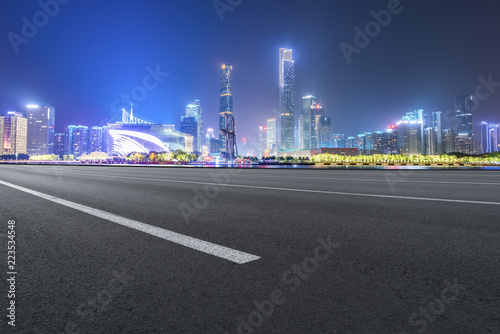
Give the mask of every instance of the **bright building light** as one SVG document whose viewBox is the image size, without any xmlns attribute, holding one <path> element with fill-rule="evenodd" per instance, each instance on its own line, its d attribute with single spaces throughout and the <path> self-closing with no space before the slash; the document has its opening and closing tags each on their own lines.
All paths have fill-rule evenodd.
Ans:
<svg viewBox="0 0 500 334">
<path fill-rule="evenodd" d="M 32 109 L 37 109 L 40 107 L 37 105 L 33 105 L 29 104 L 31 105 L 27 105 L 27 108 Z"/>
</svg>

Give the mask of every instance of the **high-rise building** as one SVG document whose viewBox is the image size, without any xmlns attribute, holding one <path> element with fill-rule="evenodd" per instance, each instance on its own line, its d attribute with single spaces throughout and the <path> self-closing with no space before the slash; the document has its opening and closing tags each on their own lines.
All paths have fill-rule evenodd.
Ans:
<svg viewBox="0 0 500 334">
<path fill-rule="evenodd" d="M 425 154 L 428 155 L 434 155 L 438 154 L 437 151 L 437 136 L 435 131 L 433 127 L 427 127 L 425 130 L 425 137 L 426 141 L 425 146 L 426 150 Z"/>
<path fill-rule="evenodd" d="M 332 148 L 332 140 L 331 121 L 331 117 L 329 116 L 325 116 L 320 119 L 320 147 L 323 148 Z"/>
<path fill-rule="evenodd" d="M 66 133 L 55 133 L 54 138 L 54 154 L 55 154 L 62 157 L 62 156 L 66 154 Z"/>
<path fill-rule="evenodd" d="M 279 50 L 279 78 L 280 100 L 281 124 L 281 149 L 286 150 L 290 150 L 295 149 L 295 113 L 294 115 L 295 105 L 294 97 L 295 91 L 295 77 L 294 62 L 292 56 L 292 50 L 281 48 Z"/>
<path fill-rule="evenodd" d="M 185 117 L 194 117 L 197 123 L 197 128 L 196 133 L 194 136 L 194 141 L 193 146 L 195 151 L 200 152 L 203 145 L 203 128 L 202 109 L 201 100 L 198 99 L 193 101 L 193 103 L 186 105 L 186 112 Z"/>
<path fill-rule="evenodd" d="M 211 146 L 211 139 L 215 138 L 215 132 L 213 128 L 208 128 L 206 132 L 206 140 L 205 145 L 209 147 Z"/>
<path fill-rule="evenodd" d="M 267 122 L 267 148 L 269 151 L 270 156 L 277 156 L 277 120 L 275 119 L 268 119 Z"/>
<path fill-rule="evenodd" d="M 381 153 L 384 154 L 398 154 L 398 136 L 395 125 L 392 125 L 388 127 L 387 131 L 383 133 L 382 138 L 382 148 Z"/>
<path fill-rule="evenodd" d="M 434 149 L 435 154 L 439 155 L 443 154 L 443 141 L 442 136 L 443 132 L 442 125 L 442 111 L 432 112 L 432 125 L 436 137 L 435 144 L 436 147 Z"/>
<path fill-rule="evenodd" d="M 258 147 L 257 158 L 261 158 L 266 156 L 267 146 L 267 127 L 265 126 L 259 126 L 258 141 Z"/>
<path fill-rule="evenodd" d="M 346 148 L 357 148 L 356 143 L 356 138 L 354 137 L 348 137 L 346 141 Z"/>
<path fill-rule="evenodd" d="M 311 128 L 311 138 L 310 142 L 311 144 L 310 149 L 321 149 L 321 128 L 322 120 L 325 116 L 323 107 L 318 104 L 312 106 L 311 111 L 311 122 L 310 120 Z"/>
<path fill-rule="evenodd" d="M 301 114 L 299 119 L 300 133 L 300 149 L 311 149 L 311 111 L 313 107 L 317 104 L 316 97 L 312 96 L 307 96 L 302 98 L 302 109 Z"/>
<path fill-rule="evenodd" d="M 211 138 L 210 140 L 210 144 L 209 149 L 211 154 L 215 154 L 220 152 L 220 142 L 218 138 Z"/>
<path fill-rule="evenodd" d="M 423 111 L 419 110 L 421 111 L 416 111 L 407 113 L 397 124 L 398 142 L 398 150 L 400 154 L 414 155 L 423 153 L 423 138 L 422 133 Z"/>
<path fill-rule="evenodd" d="M 104 136 L 104 132 L 103 127 L 96 126 L 92 126 L 90 130 L 89 139 L 89 153 L 96 152 L 105 152 Z"/>
<path fill-rule="evenodd" d="M 461 96 L 457 97 L 456 102 L 456 106 L 457 112 L 456 117 L 457 121 L 456 150 L 461 153 L 468 154 L 474 154 L 473 143 L 472 111 L 473 96 L 469 95 L 466 96 Z"/>
<path fill-rule="evenodd" d="M 357 148 L 359 154 L 363 155 L 366 154 L 366 134 L 358 134 L 355 140 L 355 148 Z"/>
<path fill-rule="evenodd" d="M 0 116 L 0 155 L 8 155 L 27 154 L 27 132 L 28 124 L 27 120 L 22 113 L 14 111 L 10 111 L 4 116 Z"/>
<path fill-rule="evenodd" d="M 28 117 L 27 150 L 28 154 L 53 154 L 54 152 L 55 115 L 55 108 L 50 106 L 28 105 L 27 110 Z"/>
<path fill-rule="evenodd" d="M 489 124 L 490 144 L 492 154 L 494 152 L 500 152 L 500 124 Z"/>
<path fill-rule="evenodd" d="M 481 150 L 482 154 L 491 153 L 491 140 L 489 124 L 486 122 L 481 122 Z"/>
<path fill-rule="evenodd" d="M 75 156 L 75 157 L 79 157 L 84 154 L 89 154 L 89 130 L 87 126 L 83 126 L 79 125 L 79 126 L 70 125 L 66 130 L 66 150 L 67 154 L 71 154 Z"/>
<path fill-rule="evenodd" d="M 335 148 L 346 148 L 346 138 L 345 134 L 333 134 L 332 137 L 332 147 Z"/>
<path fill-rule="evenodd" d="M 383 145 L 383 140 L 384 132 L 379 131 L 375 131 L 370 134 L 369 139 L 369 144 L 367 145 L 369 150 L 369 154 L 381 154 L 384 148 Z"/>
<path fill-rule="evenodd" d="M 192 136 L 193 140 L 192 144 L 193 150 L 196 150 L 196 146 L 197 142 L 199 125 L 198 121 L 196 117 L 182 116 L 181 119 L 180 128 L 180 132 L 188 135 Z"/>
<path fill-rule="evenodd" d="M 447 129 L 443 130 L 443 149 L 445 154 L 455 152 L 455 138 L 454 131 L 451 129 Z"/>
<path fill-rule="evenodd" d="M 233 69 L 231 65 L 227 64 L 222 66 L 220 88 L 220 98 L 219 121 L 219 131 L 224 131 L 226 128 L 226 116 L 233 117 L 233 98 L 232 75 L 232 71 Z M 226 145 L 226 135 L 220 133 L 219 139 L 220 141 L 220 152 L 225 154 L 227 150 Z"/>
</svg>

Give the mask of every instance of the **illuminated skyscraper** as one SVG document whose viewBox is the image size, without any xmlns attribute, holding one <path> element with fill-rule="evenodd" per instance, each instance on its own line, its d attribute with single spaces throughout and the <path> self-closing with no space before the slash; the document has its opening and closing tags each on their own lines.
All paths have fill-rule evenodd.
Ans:
<svg viewBox="0 0 500 334">
<path fill-rule="evenodd" d="M 422 118 L 423 111 L 414 111 L 406 114 L 397 124 L 398 139 L 399 153 L 401 154 L 414 155 L 423 153 Z"/>
<path fill-rule="evenodd" d="M 222 66 L 220 88 L 220 98 L 219 121 L 219 131 L 223 131 L 226 127 L 226 115 L 233 118 L 233 98 L 232 75 L 232 71 L 233 69 L 231 65 L 227 64 Z M 225 153 L 227 149 L 226 146 L 226 136 L 221 133 L 219 137 L 220 143 L 220 152 Z"/>
<path fill-rule="evenodd" d="M 311 114 L 310 129 L 311 127 L 310 145 L 310 149 L 321 149 L 321 135 L 322 121 L 325 117 L 324 110 L 322 106 L 318 104 L 312 106 L 310 114 Z"/>
<path fill-rule="evenodd" d="M 316 104 L 316 97 L 312 96 L 307 96 L 302 98 L 302 109 L 301 114 L 299 119 L 300 133 L 300 149 L 311 149 L 311 110 Z"/>
<path fill-rule="evenodd" d="M 442 136 L 443 132 L 442 125 L 442 111 L 432 112 L 432 126 L 434 130 L 435 136 L 436 137 L 435 142 L 434 154 L 440 155 L 443 154 L 443 143 Z"/>
<path fill-rule="evenodd" d="M 10 111 L 4 116 L 0 116 L 0 155 L 6 155 L 27 154 L 27 120 L 21 112 Z"/>
<path fill-rule="evenodd" d="M 434 155 L 438 154 L 437 151 L 437 138 L 436 133 L 433 127 L 429 127 L 425 129 L 425 135 L 426 143 L 425 148 L 426 146 L 426 150 L 425 154 L 428 155 Z"/>
<path fill-rule="evenodd" d="M 320 119 L 320 147 L 323 148 L 332 148 L 332 140 L 331 121 L 331 117 L 329 116 L 325 116 Z"/>
<path fill-rule="evenodd" d="M 485 122 L 481 122 L 481 153 L 485 154 L 490 153 L 499 152 L 500 150 L 499 144 L 500 126 L 499 124 L 489 124 Z"/>
<path fill-rule="evenodd" d="M 55 108 L 50 106 L 28 105 L 28 119 L 27 150 L 28 154 L 54 154 L 55 113 Z"/>
<path fill-rule="evenodd" d="M 276 119 L 268 119 L 267 122 L 267 148 L 269 151 L 270 156 L 277 156 L 277 123 Z"/>
<path fill-rule="evenodd" d="M 294 62 L 292 58 L 292 50 L 280 48 L 279 51 L 279 78 L 280 100 L 281 126 L 281 149 L 286 150 L 290 150 L 295 149 L 295 121 L 294 117 L 295 103 L 294 99 L 295 89 L 295 79 Z"/>
<path fill-rule="evenodd" d="M 346 138 L 345 134 L 333 134 L 332 137 L 332 147 L 335 148 L 346 148 Z"/>
<path fill-rule="evenodd" d="M 70 125 L 66 130 L 66 150 L 67 154 L 71 154 L 76 157 L 80 157 L 81 155 L 89 153 L 89 130 L 87 126 L 83 126 L 79 125 L 79 126 Z"/>
<path fill-rule="evenodd" d="M 62 156 L 66 154 L 66 133 L 55 133 L 54 140 L 54 154 L 59 155 L 57 156 Z"/>
<path fill-rule="evenodd" d="M 186 112 L 185 117 L 192 117 L 196 120 L 197 126 L 196 132 L 193 134 L 194 138 L 193 147 L 196 152 L 201 152 L 201 148 L 203 145 L 203 126 L 202 111 L 201 100 L 196 99 L 193 103 L 186 105 Z"/>
<path fill-rule="evenodd" d="M 103 127 L 95 126 L 94 126 L 90 129 L 89 148 L 89 153 L 96 152 L 106 152 L 105 145 L 104 136 L 104 132 Z"/>
<path fill-rule="evenodd" d="M 455 152 L 455 138 L 454 131 L 451 129 L 447 129 L 443 130 L 443 149 L 445 154 Z"/>
<path fill-rule="evenodd" d="M 468 154 L 474 154 L 473 143 L 473 138 L 472 115 L 472 102 L 473 97 L 470 95 L 466 96 L 461 96 L 457 97 L 456 104 L 457 112 L 456 116 L 457 120 L 457 125 L 456 148 L 457 152 Z"/>
<path fill-rule="evenodd" d="M 258 151 L 257 158 L 261 158 L 266 156 L 267 146 L 267 127 L 265 126 L 259 126 L 258 141 Z"/>
</svg>

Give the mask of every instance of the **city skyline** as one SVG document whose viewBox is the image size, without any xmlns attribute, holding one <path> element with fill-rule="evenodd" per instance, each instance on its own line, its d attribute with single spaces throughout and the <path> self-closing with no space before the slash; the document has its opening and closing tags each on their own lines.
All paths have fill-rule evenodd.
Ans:
<svg viewBox="0 0 500 334">
<path fill-rule="evenodd" d="M 130 17 L 131 23 L 120 29 L 138 37 L 156 31 L 165 24 L 154 12 L 162 10 L 171 22 L 185 28 L 188 15 L 198 18 L 201 24 L 215 29 L 221 36 L 213 46 L 208 46 L 199 29 L 183 29 L 183 39 L 200 42 L 187 44 L 171 34 L 165 35 L 164 45 L 179 45 L 175 49 L 184 51 L 174 54 L 150 38 L 126 44 L 123 38 L 104 45 L 104 39 L 117 33 L 118 26 L 105 26 L 110 18 L 91 12 L 92 4 L 72 2 L 60 7 L 58 14 L 27 43 L 19 45 L 19 52 L 15 54 L 8 39 L 4 39 L 7 61 L 11 64 L 1 84 L 0 106 L 5 111 L 13 109 L 21 111 L 26 103 L 52 104 L 58 109 L 57 133 L 70 124 L 102 125 L 117 112 L 112 108 L 121 106 L 121 95 L 137 96 L 146 91 L 147 97 L 137 102 L 136 111 L 160 123 L 177 125 L 186 105 L 196 97 L 205 102 L 206 127 L 216 128 L 218 107 L 217 88 L 213 86 L 219 64 L 230 62 L 238 73 L 234 83 L 238 100 L 234 107 L 240 114 L 239 137 L 251 137 L 265 120 L 276 115 L 272 111 L 279 108 L 275 49 L 282 47 L 294 50 L 296 78 L 295 104 L 300 106 L 300 98 L 311 94 L 320 97 L 319 101 L 330 113 L 333 132 L 355 133 L 382 129 L 399 118 L 401 113 L 421 108 L 429 112 L 452 108 L 456 96 L 474 93 L 481 76 L 486 79 L 491 74 L 494 82 L 498 82 L 497 61 L 500 50 L 489 42 L 496 39 L 498 29 L 493 29 L 494 20 L 488 20 L 498 5 L 492 1 L 485 1 L 479 6 L 472 6 L 468 1 L 457 1 L 454 6 L 456 18 L 483 15 L 473 28 L 467 21 L 450 22 L 443 31 L 439 17 L 446 9 L 445 5 L 422 2 L 405 4 L 404 9 L 360 54 L 355 54 L 350 65 L 346 61 L 338 45 L 343 42 L 352 44 L 355 26 L 362 26 L 373 19 L 369 12 L 383 10 L 388 4 L 384 1 L 360 1 L 354 4 L 295 3 L 288 7 L 265 3 L 267 16 L 278 17 L 275 21 L 264 20 L 262 28 L 250 20 L 263 3 L 244 3 L 227 13 L 222 23 L 211 4 L 193 1 L 198 7 L 183 3 L 169 4 L 141 4 L 126 0 L 120 14 L 120 21 Z M 10 32 L 20 34 L 23 15 L 29 19 L 41 9 L 35 2 L 21 6 L 15 3 L 6 4 L 6 35 Z M 494 93 L 478 108 L 476 119 L 496 121 L 500 97 Z M 96 26 L 81 32 L 74 24 L 82 14 L 90 14 Z M 445 49 L 433 48 L 432 56 L 412 51 L 444 41 L 450 44 Z M 412 30 L 422 13 L 426 13 L 427 26 L 420 29 L 421 36 L 416 36 Z M 67 53 L 64 38 L 78 38 L 82 42 Z M 209 50 L 206 59 L 193 58 L 195 47 Z M 35 53 L 45 41 L 50 44 L 52 59 L 45 52 Z M 191 66 L 182 74 L 175 65 L 182 59 Z M 100 51 L 95 56 L 81 48 L 90 43 Z M 303 14 L 316 18 L 311 24 L 294 19 Z M 73 68 L 72 64 L 93 63 L 92 67 L 81 70 Z M 247 26 L 255 28 L 255 36 L 241 35 Z M 239 52 L 241 43 L 254 46 L 251 51 Z M 325 18 L 341 12 L 340 20 L 329 20 Z M 371 125 L 376 129 L 359 127 L 358 122 Z M 138 50 L 147 50 L 150 56 L 143 56 Z M 464 43 L 470 45 L 471 51 L 461 48 Z M 314 32 L 313 38 L 306 39 L 307 32 Z M 67 32 L 56 29 L 64 24 Z M 452 39 L 460 34 L 461 40 Z M 274 15 L 284 10 L 284 15 Z M 177 19 L 172 13 L 181 15 Z"/>
</svg>

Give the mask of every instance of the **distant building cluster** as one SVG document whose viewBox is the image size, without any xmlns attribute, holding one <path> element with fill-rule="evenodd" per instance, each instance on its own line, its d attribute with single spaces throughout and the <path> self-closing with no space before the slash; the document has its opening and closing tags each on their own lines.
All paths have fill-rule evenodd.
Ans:
<svg viewBox="0 0 500 334">
<path fill-rule="evenodd" d="M 358 154 L 371 155 L 376 154 L 437 155 L 451 153 L 475 154 L 500 152 L 499 139 L 500 135 L 498 124 L 481 123 L 481 144 L 477 144 L 474 137 L 473 126 L 473 96 L 469 95 L 456 97 L 456 128 L 443 128 L 443 113 L 439 111 L 427 113 L 422 109 L 407 113 L 395 124 L 382 131 L 367 132 L 353 136 L 347 136 L 343 134 L 334 133 L 332 129 L 332 118 L 326 115 L 323 105 L 319 104 L 316 97 L 311 95 L 302 98 L 302 104 L 297 127 L 295 123 L 295 109 L 294 100 L 295 81 L 294 62 L 291 49 L 279 49 L 280 130 L 276 129 L 276 119 L 268 120 L 267 127 L 263 125 L 259 127 L 257 155 L 262 157 L 275 156 L 302 156 L 307 157 L 322 149 L 350 149 L 334 151 L 339 154 L 348 155 Z M 275 137 L 280 134 L 278 142 Z M 447 119 L 453 118 L 447 115 Z"/>
<path fill-rule="evenodd" d="M 271 118 L 259 127 L 255 147 L 249 146 L 245 137 L 240 139 L 241 155 L 263 157 L 309 157 L 320 152 L 327 152 L 344 155 L 375 154 L 437 155 L 455 152 L 466 154 L 494 153 L 500 151 L 500 124 L 480 122 L 480 141 L 475 140 L 473 129 L 473 113 L 474 97 L 470 95 L 456 97 L 456 115 L 446 115 L 446 120 L 456 119 L 456 127 L 443 128 L 443 112 L 439 111 L 428 113 L 421 109 L 406 113 L 399 121 L 382 131 L 367 132 L 353 136 L 334 132 L 332 117 L 325 114 L 325 108 L 314 95 L 303 96 L 296 124 L 295 87 L 295 66 L 292 49 L 279 48 L 279 117 Z M 200 155 L 232 160 L 239 154 L 236 142 L 236 127 L 233 105 L 233 67 L 228 63 L 221 67 L 218 129 L 204 127 L 202 100 L 196 99 L 188 104 L 180 121 L 180 129 L 176 130 L 174 125 L 158 124 L 134 113 L 132 105 L 129 110 L 123 109 L 104 126 L 68 125 L 63 132 L 55 133 L 55 110 L 54 106 L 28 105 L 26 115 L 16 111 L 8 111 L 4 116 L 0 116 L 0 156 L 56 154 L 60 156 L 71 155 L 77 158 L 95 152 L 102 152 L 110 156 L 125 156 L 133 152 L 148 153 L 152 151 L 160 152 L 180 150 Z"/>
</svg>

